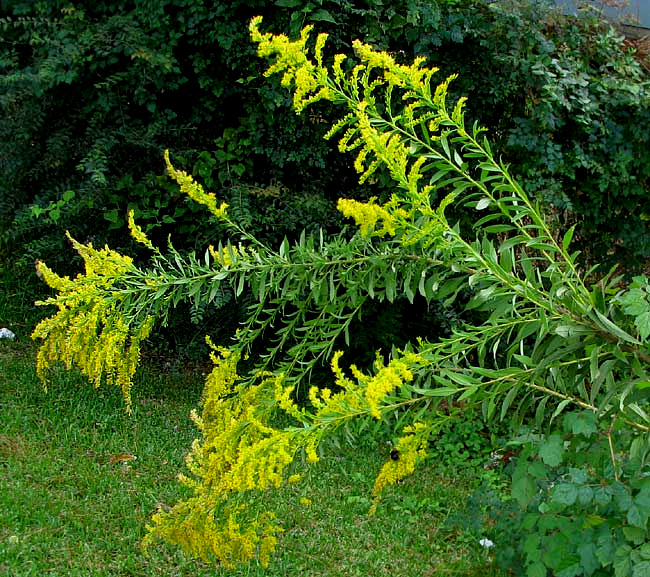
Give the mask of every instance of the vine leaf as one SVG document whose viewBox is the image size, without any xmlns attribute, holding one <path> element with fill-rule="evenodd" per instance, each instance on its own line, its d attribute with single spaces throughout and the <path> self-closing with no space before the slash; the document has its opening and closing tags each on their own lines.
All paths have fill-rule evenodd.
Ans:
<svg viewBox="0 0 650 577">
<path fill-rule="evenodd" d="M 539 456 L 545 464 L 551 467 L 559 466 L 563 462 L 564 444 L 562 437 L 558 434 L 553 434 L 548 437 L 548 439 L 543 442 L 539 450 Z"/>
</svg>

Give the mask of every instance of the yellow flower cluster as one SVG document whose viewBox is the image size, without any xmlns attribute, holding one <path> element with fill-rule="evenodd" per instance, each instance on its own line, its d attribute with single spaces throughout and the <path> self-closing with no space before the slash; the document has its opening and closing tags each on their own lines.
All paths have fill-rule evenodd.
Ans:
<svg viewBox="0 0 650 577">
<path fill-rule="evenodd" d="M 171 163 L 168 150 L 165 150 L 164 157 L 168 173 L 179 185 L 182 192 L 186 193 L 192 199 L 208 208 L 212 214 L 221 219 L 227 219 L 227 203 L 223 202 L 218 206 L 216 197 L 214 193 L 206 193 L 202 186 L 198 183 L 189 175 L 186 172 L 175 169 Z"/>
<path fill-rule="evenodd" d="M 215 249 L 211 244 L 209 247 L 209 251 L 212 257 L 216 262 L 225 267 L 233 265 L 240 254 L 240 252 L 237 247 L 228 244 L 227 246 L 221 247 L 219 249 Z"/>
<path fill-rule="evenodd" d="M 302 427 L 278 429 L 269 423 L 277 406 L 273 401 L 277 394 L 284 400 L 279 403 L 291 409 L 290 389 L 282 386 L 282 377 L 262 374 L 256 385 L 238 386 L 237 366 L 239 354 L 228 349 L 213 347 L 212 359 L 215 365 L 206 382 L 201 415 L 193 414 L 194 419 L 202 434 L 202 440 L 194 442 L 186 463 L 192 476 L 181 476 L 181 480 L 193 490 L 194 497 L 175 506 L 171 511 L 157 513 L 145 542 L 150 544 L 157 536 L 173 541 L 187 550 L 204 558 L 216 558 L 227 567 L 257 557 L 264 566 L 276 545 L 276 534 L 281 531 L 270 512 L 259 513 L 250 504 L 261 504 L 263 492 L 269 488 L 300 481 L 300 475 L 286 473 L 301 446 L 309 453 L 314 444 L 309 431 Z"/>
<path fill-rule="evenodd" d="M 293 83 L 295 87 L 293 101 L 294 107 L 297 113 L 301 112 L 306 106 L 319 100 L 332 100 L 334 95 L 328 83 L 328 72 L 322 62 L 322 51 L 327 38 L 327 34 L 318 34 L 315 47 L 316 65 L 307 58 L 306 43 L 314 26 L 307 26 L 301 32 L 300 39 L 293 42 L 288 39 L 286 35 L 278 35 L 274 36 L 269 33 L 263 34 L 258 30 L 262 20 L 262 16 L 251 19 L 249 27 L 253 41 L 258 43 L 258 55 L 264 57 L 273 56 L 277 57 L 272 66 L 265 72 L 265 77 L 278 72 L 283 73 L 282 85 L 289 88 Z"/>
<path fill-rule="evenodd" d="M 404 222 L 408 217 L 408 213 L 403 209 L 395 207 L 393 202 L 383 206 L 375 204 L 376 198 L 372 197 L 366 202 L 361 202 L 351 199 L 339 199 L 337 203 L 337 208 L 345 217 L 352 218 L 360 229 L 361 236 L 369 236 L 374 234 L 379 237 L 383 237 L 387 235 L 395 236 L 397 224 Z M 381 224 L 381 228 L 376 231 L 377 223 Z"/>
<path fill-rule="evenodd" d="M 294 386 L 284 386 L 284 374 L 279 374 L 274 377 L 274 381 L 275 401 L 279 408 L 299 422 L 304 421 L 306 414 L 304 409 L 300 409 L 295 402 L 292 397 L 294 390 Z"/>
<path fill-rule="evenodd" d="M 457 124 L 462 136 L 464 98 L 459 99 L 451 115 L 447 113 L 446 100 L 449 84 L 456 76 L 451 76 L 436 86 L 431 82 L 438 68 L 423 66 L 425 58 L 418 58 L 410 65 L 399 65 L 389 53 L 375 51 L 368 45 L 355 40 L 353 47 L 361 62 L 347 75 L 343 70 L 344 55 L 335 55 L 332 68 L 333 78 L 322 64 L 322 52 L 327 35 L 319 35 L 315 46 L 316 65 L 308 58 L 306 45 L 312 26 L 304 28 L 298 41 L 292 42 L 284 35 L 263 34 L 259 30 L 260 16 L 250 22 L 251 38 L 258 43 L 258 55 L 275 58 L 265 75 L 282 72 L 285 87 L 295 83 L 294 106 L 298 112 L 312 102 L 322 99 L 345 103 L 350 111 L 331 128 L 326 139 L 343 130 L 338 149 L 343 152 L 356 151 L 355 166 L 362 183 L 372 176 L 380 165 L 385 165 L 393 178 L 407 194 L 393 196 L 389 204 L 380 207 L 371 202 L 365 205 L 343 198 L 339 203 L 339 210 L 357 221 L 363 235 L 370 235 L 379 221 L 382 226 L 378 236 L 399 234 L 405 246 L 419 243 L 432 244 L 445 224 L 442 210 L 432 210 L 430 195 L 433 189 L 431 185 L 421 184 L 427 160 L 426 154 L 414 159 L 413 141 L 421 138 L 427 142 L 438 140 L 440 128 L 452 121 Z M 399 100 L 402 113 L 382 119 L 377 103 L 378 89 L 382 89 L 384 102 L 381 108 L 392 113 L 394 100 Z M 423 133 L 422 137 L 405 138 L 404 130 Z"/>
<path fill-rule="evenodd" d="M 58 276 L 43 263 L 39 263 L 39 271 L 47 284 L 58 291 L 58 295 L 36 304 L 43 305 L 55 305 L 59 308 L 56 314 L 40 322 L 32 333 L 32 339 L 43 339 L 37 355 L 37 373 L 45 385 L 47 369 L 58 362 L 63 362 L 67 368 L 78 367 L 98 388 L 103 381 L 121 387 L 127 407 L 130 411 L 130 392 L 133 376 L 138 365 L 140 345 L 148 336 L 153 325 L 153 318 L 147 318 L 137 326 L 132 326 L 115 309 L 123 296 L 114 286 L 127 274 L 135 270 L 131 259 L 107 248 L 96 250 L 90 245 L 83 245 L 71 238 L 73 245 L 85 261 L 85 274 L 78 275 L 74 280 Z"/>
<path fill-rule="evenodd" d="M 372 515 L 376 510 L 381 493 L 387 486 L 395 484 L 414 472 L 417 464 L 425 458 L 429 434 L 429 428 L 421 422 L 404 428 L 405 435 L 399 439 L 391 455 L 391 459 L 384 464 L 374 483 L 373 492 L 374 502 L 370 512 Z"/>
<path fill-rule="evenodd" d="M 253 518 L 244 505 L 223 510 L 218 504 L 208 505 L 202 497 L 193 497 L 179 503 L 169 511 L 160 510 L 151 518 L 155 525 L 146 527 L 149 531 L 143 541 L 145 549 L 149 548 L 157 537 L 176 543 L 187 552 L 207 561 L 217 557 L 220 563 L 227 569 L 234 569 L 238 563 L 257 557 L 263 566 L 267 566 L 277 544 L 277 533 L 282 532 L 271 513 L 263 513 Z"/>
<path fill-rule="evenodd" d="M 430 89 L 432 76 L 437 73 L 439 69 L 434 67 L 428 68 L 423 68 L 422 65 L 426 62 L 426 58 L 422 57 L 417 57 L 411 65 L 403 65 L 397 64 L 393 57 L 386 52 L 377 52 L 370 45 L 365 44 L 358 40 L 354 40 L 353 45 L 355 52 L 366 65 L 369 69 L 378 68 L 385 72 L 385 77 L 390 86 L 406 87 L 410 89 L 420 89 L 423 96 L 427 98 L 431 96 Z"/>
<path fill-rule="evenodd" d="M 195 440 L 186 461 L 190 475 L 179 477 L 193 492 L 193 496 L 166 512 L 162 511 L 155 515 L 145 542 L 149 545 L 157 536 L 173 542 L 194 554 L 206 558 L 215 558 L 228 567 L 257 557 L 264 565 L 276 546 L 277 536 L 281 529 L 270 512 L 260 512 L 264 507 L 264 492 L 271 488 L 301 482 L 301 474 L 289 471 L 297 453 L 302 450 L 308 463 L 319 461 L 318 446 L 323 435 L 355 417 L 369 414 L 381 416 L 382 402 L 388 394 L 413 379 L 413 370 L 425 362 L 415 353 L 406 353 L 386 364 L 378 355 L 373 376 L 366 375 L 353 366 L 351 370 L 354 378 L 347 377 L 340 366 L 341 351 L 335 352 L 332 367 L 338 391 L 314 387 L 308 392 L 313 412 L 298 407 L 292 399 L 293 387 L 284 385 L 284 376 L 265 373 L 258 374 L 258 383 L 244 386 L 238 383 L 237 367 L 239 352 L 213 346 L 212 358 L 215 367 L 206 380 L 201 416 L 194 412 L 193 417 L 202 434 L 202 440 Z M 418 425 L 407 430 L 397 446 L 400 456 L 399 463 L 387 463 L 377 478 L 374 494 L 377 499 L 382 488 L 412 472 L 418 460 L 424 457 L 425 431 Z M 272 422 L 278 408 L 295 418 L 299 426 L 275 427 Z M 312 502 L 301 496 L 300 503 L 307 506 Z"/>
<path fill-rule="evenodd" d="M 142 228 L 135 223 L 134 215 L 134 211 L 130 210 L 128 213 L 128 225 L 131 236 L 138 242 L 142 244 L 148 248 L 155 251 L 155 248 L 142 229 Z"/>
<path fill-rule="evenodd" d="M 381 405 L 387 395 L 397 390 L 404 384 L 410 382 L 414 379 L 413 368 L 421 365 L 425 361 L 421 356 L 407 351 L 404 356 L 391 359 L 387 366 L 378 352 L 375 364 L 375 375 L 367 375 L 360 371 L 355 365 L 351 365 L 350 369 L 358 384 L 356 386 L 361 390 L 367 404 L 367 408 L 372 416 L 376 418 L 381 418 Z M 348 392 L 355 390 L 355 386 L 351 380 L 345 376 L 338 363 L 343 353 L 339 350 L 333 357 L 331 364 L 333 372 L 336 377 L 336 383 Z"/>
</svg>

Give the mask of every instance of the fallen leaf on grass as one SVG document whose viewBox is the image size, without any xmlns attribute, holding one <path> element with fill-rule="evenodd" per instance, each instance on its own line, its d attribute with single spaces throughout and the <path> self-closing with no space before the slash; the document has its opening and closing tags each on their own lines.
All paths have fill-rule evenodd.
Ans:
<svg viewBox="0 0 650 577">
<path fill-rule="evenodd" d="M 109 462 L 111 465 L 121 463 L 126 463 L 131 462 L 136 460 L 137 458 L 136 456 L 128 453 L 122 453 L 113 455 L 109 458 Z"/>
</svg>

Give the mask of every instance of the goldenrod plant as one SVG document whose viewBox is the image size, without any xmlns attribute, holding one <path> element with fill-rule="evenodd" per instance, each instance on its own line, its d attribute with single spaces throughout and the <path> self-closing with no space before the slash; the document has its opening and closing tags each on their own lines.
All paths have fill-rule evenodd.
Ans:
<svg viewBox="0 0 650 577">
<path fill-rule="evenodd" d="M 87 272 L 74 280 L 60 279 L 43 266 L 44 277 L 60 294 L 47 302 L 59 306 L 59 313 L 36 328 L 35 337 L 43 338 L 38 371 L 59 359 L 77 365 L 98 383 L 103 377 L 122 386 L 127 398 L 138 345 L 155 319 L 164 322 L 166 310 L 182 299 L 226 305 L 246 292 L 254 301 L 230 348 L 213 347 L 214 371 L 207 377 L 201 411 L 192 416 L 201 433 L 187 459 L 189 474 L 181 476 L 193 496 L 154 517 L 145 544 L 160 537 L 230 567 L 255 557 L 264 565 L 275 548 L 283 523 L 264 507 L 264 492 L 301 479 L 302 469 L 320 458 L 321 440 L 350 423 L 383 419 L 394 427 L 395 453 L 376 475 L 373 512 L 384 488 L 401 480 L 426 459 L 429 442 L 445 422 L 458 417 L 454 403 L 481 408 L 485 419 L 508 419 L 514 430 L 524 419 L 532 433 L 520 441 L 537 467 L 521 468 L 513 480 L 513 494 L 523 509 L 541 499 L 552 503 L 533 514 L 566 515 L 566 524 L 551 532 L 533 516 L 526 526 L 552 554 L 538 557 L 534 546 L 523 547 L 520 560 L 527 575 L 543 575 L 548 567 L 560 574 L 580 575 L 616 565 L 619 576 L 646 553 L 648 513 L 630 519 L 629 510 L 645 499 L 650 423 L 647 408 L 650 313 L 650 288 L 642 277 L 627 291 L 613 272 L 581 271 L 571 247 L 573 228 L 562 234 L 493 154 L 480 126 L 465 126 L 464 98 L 449 106 L 447 91 L 453 77 L 434 83 L 436 71 L 419 59 L 407 66 L 359 41 L 354 43 L 355 56 L 335 55 L 331 68 L 325 65 L 326 34 L 318 35 L 310 58 L 310 26 L 294 41 L 260 31 L 261 17 L 249 25 L 260 56 L 273 60 L 267 74 L 281 73 L 285 87 L 293 89 L 296 112 L 325 99 L 347 109 L 328 135 L 338 135 L 341 152 L 356 152 L 355 166 L 364 180 L 383 164 L 395 179 L 395 191 L 387 201 L 340 199 L 338 208 L 359 227 L 353 237 L 302 237 L 293 246 L 285 241 L 276 249 L 263 245 L 229 218 L 227 206 L 166 159 L 169 173 L 187 194 L 228 225 L 238 241 L 208 248 L 203 258 L 158 250 L 132 222 L 133 236 L 154 250 L 149 269 L 141 271 L 122 255 L 74 244 L 87 262 Z M 372 370 L 357 367 L 342 351 L 353 337 L 348 330 L 368 301 L 420 296 L 430 301 L 453 301 L 462 287 L 472 295 L 467 305 L 476 321 L 458 325 L 450 336 L 431 343 L 416 337 L 404 350 L 379 351 Z M 576 503 L 557 493 L 556 474 L 564 487 L 581 482 L 624 487 L 631 506 L 610 520 L 602 499 L 584 516 L 553 509 L 553 503 Z M 240 376 L 237 368 L 263 333 L 276 335 L 271 347 Z M 467 233 L 446 217 L 449 206 L 476 211 L 474 230 Z M 310 371 L 323 361 L 332 364 L 331 385 L 318 387 L 309 385 Z M 584 571 L 570 572 L 587 554 L 584 540 L 609 544 Z M 576 457 L 588 444 L 590 454 L 606 455 L 591 462 Z M 123 371 L 119 363 L 127 341 L 129 365 Z M 561 435 L 585 435 L 582 446 Z M 307 390 L 308 401 L 297 402 L 296 390 Z M 580 534 L 589 514 L 589 537 Z M 585 493 L 580 504 L 591 504 Z"/>
</svg>

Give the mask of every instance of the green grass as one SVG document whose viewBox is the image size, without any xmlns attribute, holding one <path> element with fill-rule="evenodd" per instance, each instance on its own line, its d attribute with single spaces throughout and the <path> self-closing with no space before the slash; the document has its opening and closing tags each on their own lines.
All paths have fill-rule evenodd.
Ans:
<svg viewBox="0 0 650 577">
<path fill-rule="evenodd" d="M 266 571 L 254 562 L 229 573 L 213 565 L 190 559 L 174 548 L 162 544 L 146 554 L 139 547 L 149 518 L 160 504 L 171 505 L 185 493 L 174 477 L 183 469 L 183 457 L 196 433 L 187 415 L 200 396 L 199 377 L 160 375 L 151 369 L 141 374 L 134 390 L 134 415 L 126 416 L 118 390 L 95 390 L 75 373 L 57 372 L 46 394 L 34 375 L 34 351 L 23 344 L 0 342 L 0 574 L 10 576 L 226 576 L 430 576 L 442 575 L 498 576 L 475 534 L 447 528 L 447 516 L 464 507 L 473 482 L 471 475 L 428 466 L 387 494 L 376 516 L 368 516 L 370 487 L 387 451 L 368 444 L 366 448 L 331 448 L 320 463 L 312 468 L 305 483 L 268 494 L 269 506 L 278 513 L 284 528 L 279 550 Z M 306 507 L 299 504 L 301 496 L 310 498 L 314 504 Z M 127 461 L 126 455 L 134 455 L 137 460 Z"/>
</svg>

